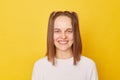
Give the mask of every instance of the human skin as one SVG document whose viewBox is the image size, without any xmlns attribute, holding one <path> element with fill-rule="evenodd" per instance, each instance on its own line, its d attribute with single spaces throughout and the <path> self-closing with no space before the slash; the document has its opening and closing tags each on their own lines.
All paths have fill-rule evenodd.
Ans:
<svg viewBox="0 0 120 80">
<path fill-rule="evenodd" d="M 59 58 L 65 58 L 72 57 L 72 48 L 71 47 L 73 43 L 73 32 L 72 28 L 71 19 L 69 17 L 65 16 L 60 16 L 56 18 L 54 24 L 54 44 L 56 48 L 56 54 L 58 55 L 55 55 Z"/>
</svg>

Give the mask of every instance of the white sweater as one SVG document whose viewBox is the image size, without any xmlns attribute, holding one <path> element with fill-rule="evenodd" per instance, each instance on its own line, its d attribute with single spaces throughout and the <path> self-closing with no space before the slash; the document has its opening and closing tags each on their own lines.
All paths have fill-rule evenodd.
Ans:
<svg viewBox="0 0 120 80">
<path fill-rule="evenodd" d="M 77 65 L 73 65 L 73 58 L 65 59 L 56 59 L 55 62 L 56 60 L 56 65 L 54 66 L 53 67 L 52 63 L 47 60 L 47 57 L 45 57 L 37 61 L 34 66 L 32 76 L 32 80 L 98 80 L 98 76 L 95 63 L 94 62 L 94 61 L 89 58 L 85 57 L 86 56 L 81 56 L 81 60 L 79 61 Z"/>
</svg>

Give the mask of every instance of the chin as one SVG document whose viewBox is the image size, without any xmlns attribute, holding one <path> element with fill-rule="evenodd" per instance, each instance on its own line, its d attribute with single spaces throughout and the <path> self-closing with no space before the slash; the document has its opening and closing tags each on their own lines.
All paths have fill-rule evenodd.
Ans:
<svg viewBox="0 0 120 80">
<path fill-rule="evenodd" d="M 71 49 L 72 48 L 64 47 L 57 47 L 58 50 L 62 51 L 66 51 Z"/>
<path fill-rule="evenodd" d="M 57 44 L 55 45 L 57 50 L 64 51 L 72 50 L 71 49 L 72 44 L 62 45 Z"/>
<path fill-rule="evenodd" d="M 58 49 L 62 51 L 67 51 L 69 49 Z"/>
</svg>

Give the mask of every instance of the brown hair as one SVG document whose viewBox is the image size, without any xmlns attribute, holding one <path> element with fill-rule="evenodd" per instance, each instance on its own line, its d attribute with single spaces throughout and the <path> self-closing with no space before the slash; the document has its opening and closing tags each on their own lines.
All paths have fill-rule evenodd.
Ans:
<svg viewBox="0 0 120 80">
<path fill-rule="evenodd" d="M 80 57 L 82 50 L 82 44 L 80 34 L 79 27 L 79 23 L 77 14 L 75 12 L 63 11 L 58 11 L 56 12 L 52 12 L 49 18 L 48 25 L 47 40 L 47 54 L 46 54 L 48 58 L 48 61 L 52 62 L 53 65 L 55 65 L 55 63 L 56 49 L 54 43 L 53 37 L 54 31 L 54 22 L 57 17 L 62 16 L 66 16 L 70 18 L 71 20 L 71 22 L 73 30 L 73 35 L 74 41 L 72 47 L 74 62 L 73 63 L 75 66 L 80 59 Z"/>
</svg>

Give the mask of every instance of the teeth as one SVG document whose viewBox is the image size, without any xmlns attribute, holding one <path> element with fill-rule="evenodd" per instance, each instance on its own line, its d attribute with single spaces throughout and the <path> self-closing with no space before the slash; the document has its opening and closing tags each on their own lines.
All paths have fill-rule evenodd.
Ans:
<svg viewBox="0 0 120 80">
<path fill-rule="evenodd" d="M 59 43 L 62 44 L 66 44 L 68 42 L 64 41 L 60 41 Z"/>
</svg>

